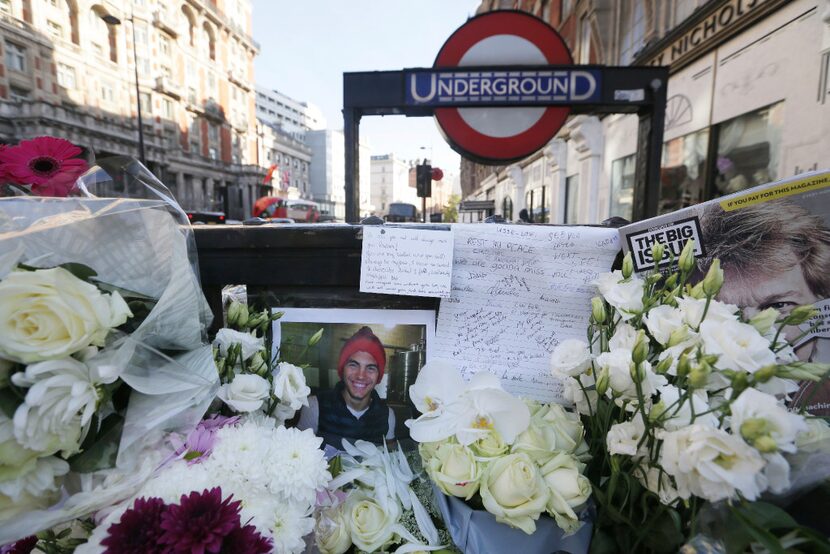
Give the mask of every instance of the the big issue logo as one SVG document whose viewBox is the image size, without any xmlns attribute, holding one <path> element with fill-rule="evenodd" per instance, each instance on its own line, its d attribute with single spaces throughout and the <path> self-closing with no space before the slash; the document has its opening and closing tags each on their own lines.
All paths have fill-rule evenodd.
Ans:
<svg viewBox="0 0 830 554">
<path fill-rule="evenodd" d="M 465 156 L 482 162 L 499 164 L 523 158 L 542 148 L 564 124 L 572 104 L 598 102 L 601 95 L 601 71 L 590 67 L 573 66 L 573 59 L 567 46 L 555 30 L 542 20 L 519 11 L 496 11 L 474 17 L 454 32 L 441 48 L 431 70 L 406 71 L 406 105 L 433 107 L 437 122 L 451 146 Z M 557 66 L 548 70 L 533 69 L 527 66 Z"/>
</svg>

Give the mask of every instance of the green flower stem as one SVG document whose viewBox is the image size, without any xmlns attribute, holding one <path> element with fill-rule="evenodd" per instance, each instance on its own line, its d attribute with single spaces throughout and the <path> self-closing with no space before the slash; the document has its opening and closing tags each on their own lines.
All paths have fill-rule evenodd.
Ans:
<svg viewBox="0 0 830 554">
<path fill-rule="evenodd" d="M 580 376 L 577 376 L 576 379 L 579 384 L 582 391 L 585 396 L 586 401 L 588 405 L 589 416 L 593 421 L 594 415 L 594 411 L 587 393 L 587 389 L 582 382 Z M 593 361 L 592 363 L 592 370 L 596 373 L 596 368 L 593 368 Z M 598 401 L 599 403 L 599 396 Z"/>
</svg>

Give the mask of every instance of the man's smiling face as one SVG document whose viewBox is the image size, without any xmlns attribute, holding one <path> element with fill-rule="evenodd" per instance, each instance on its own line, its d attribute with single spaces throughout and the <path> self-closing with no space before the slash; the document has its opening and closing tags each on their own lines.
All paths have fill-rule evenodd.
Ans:
<svg viewBox="0 0 830 554">
<path fill-rule="evenodd" d="M 351 355 L 346 362 L 343 369 L 343 376 L 346 392 L 353 402 L 368 405 L 369 398 L 377 383 L 379 373 L 379 369 L 376 359 L 370 354 L 363 351 L 358 351 Z"/>
</svg>

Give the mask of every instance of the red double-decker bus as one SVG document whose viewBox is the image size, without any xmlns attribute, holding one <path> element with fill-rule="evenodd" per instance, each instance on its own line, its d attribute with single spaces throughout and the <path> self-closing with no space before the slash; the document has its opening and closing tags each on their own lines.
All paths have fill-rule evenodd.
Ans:
<svg viewBox="0 0 830 554">
<path fill-rule="evenodd" d="M 314 223 L 318 222 L 320 215 L 319 207 L 317 203 L 306 200 L 287 199 L 279 197 L 261 197 L 254 203 L 252 214 L 255 217 L 260 217 L 265 219 L 280 218 L 289 218 L 299 223 Z"/>
</svg>

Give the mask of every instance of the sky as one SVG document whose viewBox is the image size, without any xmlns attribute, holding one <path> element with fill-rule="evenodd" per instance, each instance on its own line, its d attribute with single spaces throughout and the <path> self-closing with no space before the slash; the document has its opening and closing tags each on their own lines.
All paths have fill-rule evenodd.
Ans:
<svg viewBox="0 0 830 554">
<path fill-rule="evenodd" d="M 439 50 L 448 37 L 475 12 L 481 0 L 252 0 L 254 38 L 261 46 L 255 62 L 255 77 L 258 85 L 277 90 L 297 100 L 311 102 L 322 109 L 329 128 L 342 129 L 342 73 L 354 71 L 394 70 L 416 67 L 431 67 Z M 366 116 L 360 122 L 361 139 L 369 144 L 373 155 L 392 153 L 405 159 L 430 158 L 434 166 L 458 172 L 460 157 L 447 145 L 432 117 L 408 118 L 404 116 Z"/>
</svg>

